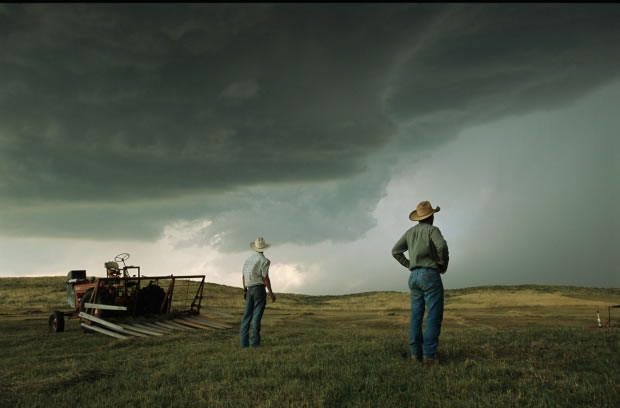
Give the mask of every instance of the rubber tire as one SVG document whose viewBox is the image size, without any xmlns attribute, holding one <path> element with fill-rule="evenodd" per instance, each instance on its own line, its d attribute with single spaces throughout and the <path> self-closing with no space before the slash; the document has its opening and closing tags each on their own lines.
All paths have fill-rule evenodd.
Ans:
<svg viewBox="0 0 620 408">
<path fill-rule="evenodd" d="M 139 296 L 139 300 L 137 310 L 137 315 L 159 314 L 161 305 L 165 297 L 165 293 L 163 289 L 159 286 L 154 284 L 149 284 L 149 285 L 140 289 Z"/>
<path fill-rule="evenodd" d="M 80 300 L 79 311 L 84 313 L 86 308 L 83 304 L 92 302 L 92 295 L 94 291 L 94 288 L 89 288 L 84 294 Z M 100 290 L 94 303 L 103 304 L 111 304 L 108 293 L 104 290 Z M 102 318 L 106 316 L 110 316 L 114 314 L 111 311 L 99 309 L 99 313 L 98 317 Z"/>
<path fill-rule="evenodd" d="M 64 313 L 59 311 L 53 311 L 50 315 L 48 319 L 48 328 L 50 333 L 64 332 Z"/>
<path fill-rule="evenodd" d="M 85 312 L 85 308 L 84 304 L 90 302 L 92 295 L 94 291 L 94 288 L 89 288 L 82 296 L 80 299 L 79 308 L 79 312 Z"/>
</svg>

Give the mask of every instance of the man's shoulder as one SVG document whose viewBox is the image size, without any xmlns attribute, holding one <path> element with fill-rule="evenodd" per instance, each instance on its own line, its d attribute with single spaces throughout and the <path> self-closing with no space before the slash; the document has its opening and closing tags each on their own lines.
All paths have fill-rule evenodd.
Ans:
<svg viewBox="0 0 620 408">
<path fill-rule="evenodd" d="M 247 260 L 250 261 L 260 262 L 258 261 L 266 262 L 264 261 L 270 262 L 270 260 L 263 254 L 265 253 L 257 252 L 248 257 Z"/>
<path fill-rule="evenodd" d="M 403 233 L 403 235 L 401 239 L 407 239 L 410 235 L 414 233 L 415 229 L 416 226 L 413 226 L 409 228 Z"/>
<path fill-rule="evenodd" d="M 417 225 L 413 226 L 407 230 L 405 234 L 408 235 L 416 235 L 420 234 L 429 235 L 434 233 L 437 232 L 441 233 L 438 227 L 425 223 L 418 223 Z"/>
<path fill-rule="evenodd" d="M 422 230 L 426 230 L 430 231 L 439 230 L 439 228 L 433 225 L 426 223 L 420 222 L 413 228 L 416 228 Z"/>
<path fill-rule="evenodd" d="M 259 253 L 255 253 L 246 258 L 246 263 L 251 262 L 255 262 L 261 258 Z"/>
<path fill-rule="evenodd" d="M 419 223 L 409 228 L 406 232 L 407 233 L 414 233 L 418 231 L 424 230 L 429 225 L 424 223 L 423 223 Z"/>
</svg>

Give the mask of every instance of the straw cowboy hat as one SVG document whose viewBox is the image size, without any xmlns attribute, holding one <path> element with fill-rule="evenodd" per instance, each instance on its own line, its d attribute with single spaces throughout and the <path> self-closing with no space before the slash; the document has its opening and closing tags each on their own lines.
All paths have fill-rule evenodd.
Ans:
<svg viewBox="0 0 620 408">
<path fill-rule="evenodd" d="M 430 217 L 436 212 L 440 212 L 440 208 L 438 205 L 434 210 L 429 201 L 422 201 L 417 205 L 416 210 L 410 213 L 409 219 L 413 221 L 420 221 Z"/>
<path fill-rule="evenodd" d="M 272 245 L 266 243 L 263 237 L 257 237 L 255 241 L 250 243 L 250 247 L 257 252 L 262 252 L 266 249 L 270 247 Z"/>
</svg>

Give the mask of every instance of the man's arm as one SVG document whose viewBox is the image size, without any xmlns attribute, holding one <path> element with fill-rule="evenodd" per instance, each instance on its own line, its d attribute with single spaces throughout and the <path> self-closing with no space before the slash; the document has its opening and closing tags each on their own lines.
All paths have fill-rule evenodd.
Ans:
<svg viewBox="0 0 620 408">
<path fill-rule="evenodd" d="M 276 302 L 276 298 L 272 291 L 271 284 L 268 274 L 270 265 L 270 260 L 266 259 L 262 267 L 261 275 L 265 284 L 265 285 L 269 292 L 269 294 L 272 300 L 272 302 Z"/>
<path fill-rule="evenodd" d="M 405 233 L 394 246 L 392 250 L 392 254 L 395 259 L 402 265 L 408 269 L 410 268 L 410 261 L 405 257 L 403 253 L 408 250 L 408 246 L 406 236 L 407 234 Z"/>
<path fill-rule="evenodd" d="M 269 292 L 269 294 L 272 300 L 272 302 L 274 302 L 276 301 L 276 297 L 273 293 L 271 286 L 271 282 L 270 281 L 269 276 L 268 276 L 263 277 L 263 278 L 265 285 L 267 288 Z"/>
<path fill-rule="evenodd" d="M 243 289 L 244 299 L 246 299 L 247 291 L 247 287 L 246 287 L 244 275 L 242 273 L 242 279 Z"/>
<path fill-rule="evenodd" d="M 448 246 L 439 229 L 438 228 L 434 228 L 430 236 L 439 258 L 436 262 L 440 269 L 441 274 L 447 271 L 449 260 L 449 255 Z"/>
</svg>

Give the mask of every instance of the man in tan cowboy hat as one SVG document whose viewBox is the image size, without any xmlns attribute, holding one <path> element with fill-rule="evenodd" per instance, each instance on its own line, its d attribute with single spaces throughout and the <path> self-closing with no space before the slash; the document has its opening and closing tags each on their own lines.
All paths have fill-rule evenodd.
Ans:
<svg viewBox="0 0 620 408">
<path fill-rule="evenodd" d="M 250 243 L 250 246 L 256 253 L 252 255 L 245 261 L 242 272 L 242 279 L 244 291 L 244 298 L 246 301 L 245 310 L 240 331 L 240 344 L 242 348 L 260 346 L 260 337 L 261 321 L 266 302 L 266 293 L 265 286 L 268 290 L 273 303 L 277 300 L 272 291 L 271 284 L 268 274 L 270 264 L 270 260 L 264 256 L 263 251 L 272 245 L 266 243 L 263 237 L 258 237 L 255 241 Z M 251 339 L 249 337 L 250 324 L 253 319 L 253 329 Z"/>
<path fill-rule="evenodd" d="M 439 207 L 433 209 L 429 201 L 421 201 L 410 215 L 409 219 L 419 223 L 407 230 L 392 249 L 392 255 L 397 261 L 411 271 L 408 283 L 411 295 L 410 348 L 411 358 L 421 361 L 426 365 L 438 364 L 436 353 L 443 315 L 444 304 L 443 299 L 444 292 L 441 275 L 447 271 L 449 259 L 448 246 L 439 229 L 433 225 L 434 213 L 439 212 Z M 427 320 L 424 334 L 422 330 L 422 323 L 426 305 L 428 309 Z M 408 250 L 409 260 L 402 254 Z"/>
</svg>

